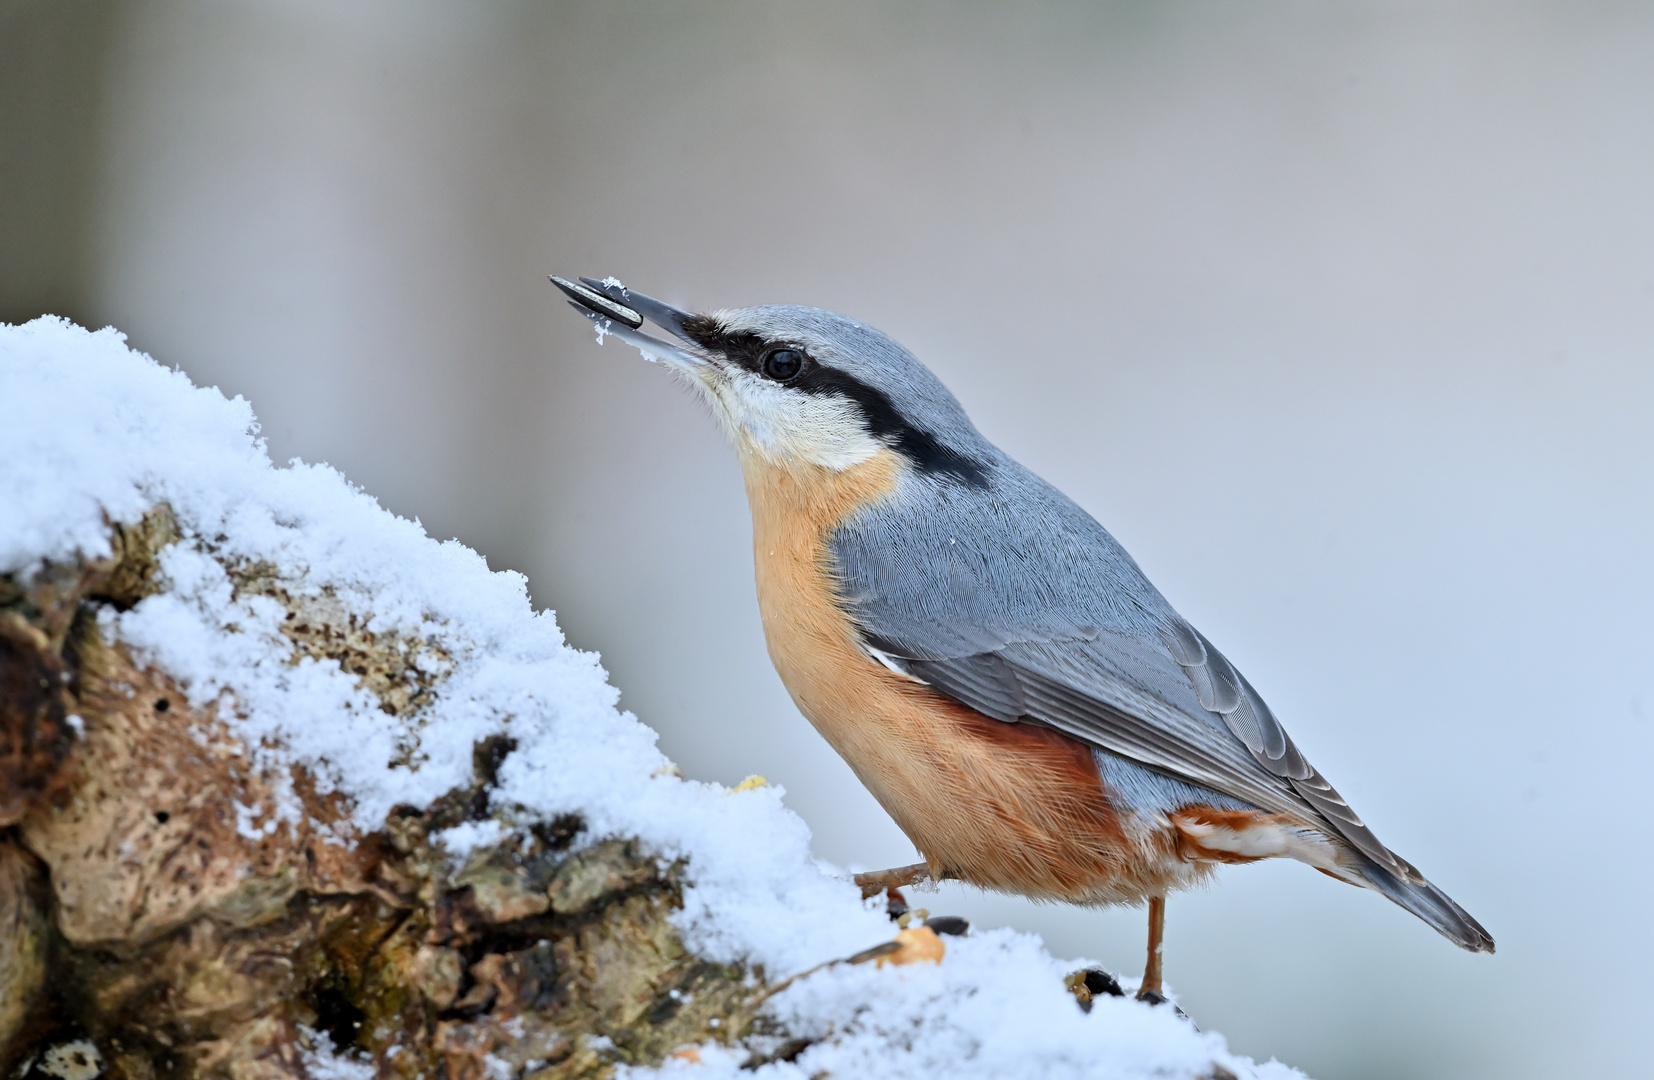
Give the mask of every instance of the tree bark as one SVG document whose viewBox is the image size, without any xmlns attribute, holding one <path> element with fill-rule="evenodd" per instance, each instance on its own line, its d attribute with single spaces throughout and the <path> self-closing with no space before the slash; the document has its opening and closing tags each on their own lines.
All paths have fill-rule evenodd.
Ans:
<svg viewBox="0 0 1654 1080">
<path fill-rule="evenodd" d="M 683 1046 L 750 1035 L 765 991 L 762 973 L 704 962 L 684 949 L 667 918 L 681 901 L 677 875 L 622 839 L 585 847 L 578 818 L 534 822 L 454 866 L 430 838 L 441 829 L 490 818 L 489 794 L 510 740 L 490 739 L 475 749 L 473 782 L 425 807 L 398 807 L 382 831 L 356 839 L 340 797 L 319 795 L 308 776 L 262 777 L 214 707 L 196 709 L 164 673 L 143 667 L 99 632 L 100 607 L 128 608 L 156 589 L 156 553 L 177 536 L 171 513 L 163 505 L 133 528 L 112 527 L 112 558 L 47 567 L 27 580 L 0 577 L 0 1069 L 57 1080 L 219 1077 L 260 1080 L 321 1074 L 462 1079 L 605 1077 L 620 1063 L 656 1064 Z M 294 600 L 266 566 L 233 569 L 236 585 L 289 604 L 295 656 L 330 657 L 356 673 L 392 709 L 416 708 L 422 691 L 406 677 L 406 654 L 311 600 Z M 299 823 L 248 827 L 273 815 L 282 781 L 303 801 Z"/>
</svg>

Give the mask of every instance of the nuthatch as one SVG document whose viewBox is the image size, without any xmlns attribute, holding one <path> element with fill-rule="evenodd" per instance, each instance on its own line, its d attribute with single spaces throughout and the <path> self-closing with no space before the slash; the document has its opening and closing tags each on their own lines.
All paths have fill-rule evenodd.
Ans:
<svg viewBox="0 0 1654 1080">
<path fill-rule="evenodd" d="M 1392 899 L 1467 951 L 1493 952 L 1494 940 L 1472 917 L 1380 841 L 1298 749 L 1256 691 L 1212 643 L 1174 610 L 1109 533 L 1075 503 L 985 440 L 944 385 L 900 345 L 868 326 L 820 309 L 775 305 L 693 315 L 607 281 L 552 279 L 583 315 L 686 378 L 706 398 L 739 452 L 753 519 L 757 590 L 770 658 L 799 708 L 915 844 L 925 863 L 857 878 L 869 888 L 951 877 L 990 889 L 1080 904 L 1149 903 L 1149 960 L 1140 996 L 1158 994 L 1165 894 L 1205 880 L 1219 864 L 1287 857 Z M 680 340 L 673 344 L 639 332 L 646 317 Z"/>
</svg>

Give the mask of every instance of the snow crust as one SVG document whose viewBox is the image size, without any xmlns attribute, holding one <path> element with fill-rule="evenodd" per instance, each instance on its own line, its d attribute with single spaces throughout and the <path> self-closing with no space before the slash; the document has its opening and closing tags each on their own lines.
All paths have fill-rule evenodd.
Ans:
<svg viewBox="0 0 1654 1080">
<path fill-rule="evenodd" d="M 774 980 L 889 939 L 893 929 L 883 914 L 864 905 L 845 875 L 811 856 L 809 831 L 773 786 L 738 792 L 674 776 L 650 729 L 622 711 L 596 656 L 569 648 L 550 611 L 534 612 L 521 574 L 490 571 L 482 557 L 456 541 L 436 542 L 416 523 L 394 516 L 327 465 L 270 463 L 251 408 L 129 349 L 123 335 L 46 318 L 0 330 L 0 572 L 30 572 L 42 562 L 108 554 L 108 522 L 132 523 L 162 500 L 176 513 L 183 539 L 161 555 L 165 589 L 123 614 L 104 613 L 104 630 L 180 683 L 196 706 L 212 703 L 271 772 L 302 763 L 324 788 L 350 797 L 355 828 L 372 832 L 397 803 L 422 805 L 470 779 L 472 745 L 488 735 L 508 734 L 519 742 L 504 764 L 495 801 L 535 818 L 578 812 L 589 825 L 585 840 L 634 836 L 661 858 L 686 860 L 684 908 L 674 919 L 687 946 L 708 960 L 757 964 Z M 1178 1077 L 1207 1075 L 1214 1060 L 1238 1075 L 1283 1080 L 1300 1072 L 1229 1055 L 1219 1035 L 1202 1034 L 1170 1010 L 1105 997 L 1086 1015 L 1062 988 L 1062 976 L 1084 962 L 1055 960 L 1032 936 L 997 930 L 949 940 L 944 963 L 894 968 L 836 965 L 799 980 L 771 1000 L 771 1012 L 794 1032 L 822 1038 L 795 1062 L 765 1065 L 757 1075 L 1057 1077 Z M 293 594 L 341 605 L 379 635 L 392 635 L 440 677 L 432 702 L 411 716 L 393 717 L 336 662 L 299 659 L 279 628 L 285 608 L 271 597 L 235 593 L 227 566 L 272 565 Z M 735 1077 L 744 1055 L 708 1045 L 698 1063 L 670 1061 L 663 1071 Z M 245 809 L 242 831 L 270 831 L 301 810 L 293 800 L 272 817 Z M 452 853 L 499 838 L 496 830 L 469 826 L 444 837 Z"/>
</svg>

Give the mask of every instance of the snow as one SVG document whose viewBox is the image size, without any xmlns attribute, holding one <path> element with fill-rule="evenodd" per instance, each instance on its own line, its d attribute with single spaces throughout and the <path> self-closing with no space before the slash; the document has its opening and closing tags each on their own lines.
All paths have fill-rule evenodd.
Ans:
<svg viewBox="0 0 1654 1080">
<path fill-rule="evenodd" d="M 324 465 L 270 463 L 249 403 L 204 387 L 128 348 L 122 335 L 46 318 L 0 330 L 0 572 L 30 572 L 44 561 L 108 554 L 108 522 L 132 523 L 163 500 L 175 511 L 182 539 L 161 554 L 164 589 L 123 613 L 103 612 L 104 631 L 180 683 L 195 706 L 214 702 L 269 776 L 301 763 L 323 789 L 348 796 L 356 829 L 375 831 L 396 804 L 422 805 L 471 779 L 472 746 L 488 735 L 509 734 L 519 747 L 504 760 L 496 802 L 530 818 L 578 813 L 588 822 L 587 841 L 634 836 L 661 859 L 686 861 L 684 905 L 675 920 L 687 946 L 708 960 L 760 965 L 772 980 L 845 956 L 892 936 L 886 916 L 866 906 L 841 871 L 813 859 L 808 830 L 773 785 L 738 791 L 681 778 L 655 746 L 656 735 L 617 703 L 596 656 L 569 648 L 550 611 L 534 612 L 520 574 L 490 571 L 482 557 L 455 541 L 438 543 Z M 1256 1067 L 1166 1009 L 1106 998 L 1084 1014 L 1062 988 L 1062 975 L 1083 962 L 1055 960 L 1031 937 L 1000 929 L 951 939 L 941 965 L 827 967 L 778 993 L 769 1006 L 793 1031 L 823 1037 L 795 1062 L 766 1065 L 760 1075 L 869 1075 L 1178 1077 L 1204 1075 L 1215 1060 L 1238 1075 L 1278 1079 L 1301 1074 L 1273 1063 Z M 396 717 L 335 661 L 300 658 L 280 627 L 286 608 L 273 598 L 233 587 L 236 567 L 274 566 L 284 588 L 303 602 L 341 605 L 382 640 L 389 635 L 433 682 L 429 704 Z M 663 1071 L 734 1076 L 744 1055 L 707 1046 L 698 1067 L 674 1060 Z M 499 838 L 499 829 L 483 824 L 448 831 L 453 856 Z M 245 812 L 243 831 L 268 832 L 302 811 L 291 797 L 272 819 Z"/>
<path fill-rule="evenodd" d="M 302 1049 L 300 1055 L 308 1075 L 315 1080 L 374 1080 L 375 1069 L 373 1064 L 338 1052 L 328 1033 L 301 1027 L 301 1032 L 310 1045 Z"/>
<path fill-rule="evenodd" d="M 104 1062 L 95 1044 L 89 1040 L 79 1039 L 53 1046 L 43 1054 L 38 1064 L 39 1071 L 58 1080 L 94 1080 L 103 1073 Z M 31 1062 L 25 1062 L 23 1068 L 17 1071 L 19 1075 L 27 1073 Z"/>
<path fill-rule="evenodd" d="M 842 965 L 794 984 L 773 1000 L 771 1011 L 795 1035 L 823 1038 L 790 1063 L 772 1063 L 756 1071 L 757 1076 L 802 1080 L 815 1076 L 878 1076 L 892 1080 L 931 1080 L 938 1076 L 978 1076 L 1018 1080 L 1061 1080 L 1084 1077 L 1208 1076 L 1215 1061 L 1240 1076 L 1285 1080 L 1303 1075 L 1275 1061 L 1259 1066 L 1227 1053 L 1220 1035 L 1199 1033 L 1169 1007 L 1151 1008 L 1128 998 L 1098 998 L 1090 1014 L 1082 1013 L 1062 988 L 1062 977 L 1076 965 L 1053 960 L 1034 936 L 1003 929 L 948 940 L 948 953 L 940 965 L 918 964 L 897 969 Z M 756 1075 L 740 1069 L 744 1056 L 709 1044 L 699 1048 L 701 1064 L 696 1077 Z M 664 1071 L 675 1074 L 685 1066 L 671 1062 Z"/>
</svg>

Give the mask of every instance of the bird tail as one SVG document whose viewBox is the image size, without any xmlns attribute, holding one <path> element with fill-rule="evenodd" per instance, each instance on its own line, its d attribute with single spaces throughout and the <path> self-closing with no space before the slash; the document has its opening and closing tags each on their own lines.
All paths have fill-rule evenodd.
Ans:
<svg viewBox="0 0 1654 1080">
<path fill-rule="evenodd" d="M 1402 879 L 1364 855 L 1357 855 L 1361 863 L 1359 870 L 1363 883 L 1417 916 L 1447 938 L 1467 951 L 1492 954 L 1495 950 L 1495 941 L 1483 927 L 1440 889 L 1420 876 L 1416 882 Z"/>
</svg>

